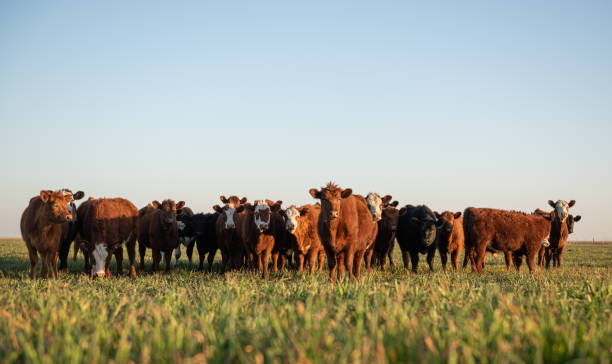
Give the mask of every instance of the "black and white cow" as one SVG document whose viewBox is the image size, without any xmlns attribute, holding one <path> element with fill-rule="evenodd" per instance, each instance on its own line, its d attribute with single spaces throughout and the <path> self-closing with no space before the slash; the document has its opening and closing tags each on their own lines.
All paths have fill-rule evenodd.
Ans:
<svg viewBox="0 0 612 364">
<path fill-rule="evenodd" d="M 64 195 L 73 194 L 73 200 L 68 205 L 68 209 L 72 216 L 72 220 L 66 224 L 67 227 L 62 229 L 62 233 L 59 251 L 58 253 L 59 259 L 59 264 L 58 271 L 68 272 L 67 263 L 70 247 L 77 234 L 77 208 L 74 200 L 79 200 L 84 197 L 84 191 L 79 191 L 74 194 L 68 189 L 63 189 Z"/>
<path fill-rule="evenodd" d="M 580 215 L 574 216 L 570 214 L 569 214 L 567 220 L 566 218 L 566 222 L 568 230 L 568 234 L 572 234 L 574 229 L 574 226 L 575 222 L 579 222 L 581 220 L 581 216 Z"/>
<path fill-rule="evenodd" d="M 216 233 L 216 222 L 220 213 L 199 213 L 192 216 L 185 215 L 177 217 L 177 223 L 179 226 L 179 241 L 183 244 L 189 244 L 187 252 L 190 264 L 192 260 L 192 253 L 194 242 L 197 248 L 199 257 L 199 269 L 202 271 L 204 259 L 208 253 L 208 271 L 211 271 L 215 255 L 218 248 Z M 189 248 L 191 246 L 191 252 Z"/>
</svg>

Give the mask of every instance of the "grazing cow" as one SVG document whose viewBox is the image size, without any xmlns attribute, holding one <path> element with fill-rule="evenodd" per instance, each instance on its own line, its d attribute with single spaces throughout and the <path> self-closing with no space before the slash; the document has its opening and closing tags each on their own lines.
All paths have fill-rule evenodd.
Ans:
<svg viewBox="0 0 612 364">
<path fill-rule="evenodd" d="M 464 243 L 463 220 L 461 216 L 462 212 L 455 212 L 445 211 L 441 214 L 434 212 L 434 214 L 438 220 L 438 229 L 437 233 L 438 239 L 438 245 L 442 266 L 445 271 L 446 267 L 447 259 L 447 254 L 451 253 L 451 261 L 454 269 L 458 271 L 458 264 L 459 256 L 464 249 Z"/>
<path fill-rule="evenodd" d="M 378 226 L 371 214 L 366 201 L 362 196 L 352 194 L 352 188 L 343 189 L 331 182 L 319 190 L 313 188 L 308 191 L 313 198 L 320 199 L 321 203 L 321 210 L 317 226 L 319 237 L 324 247 L 327 256 L 331 282 L 335 282 L 337 269 L 338 278 L 343 279 L 345 265 L 348 271 L 350 279 L 359 279 L 361 266 L 366 250 L 375 240 Z"/>
<path fill-rule="evenodd" d="M 194 215 L 193 211 L 188 207 L 184 207 L 177 210 L 177 217 L 178 237 L 179 235 L 177 246 L 174 252 L 174 257 L 175 257 L 173 265 L 176 266 L 181 255 L 181 245 L 185 245 L 188 259 L 190 266 L 192 262 L 192 257 L 193 251 L 195 244 L 196 239 L 191 230 L 184 231 L 185 227 L 184 222 L 182 218 L 185 217 L 185 220 Z"/>
<path fill-rule="evenodd" d="M 256 200 L 254 205 L 246 205 L 244 216 L 239 220 L 241 224 L 239 230 L 243 244 L 250 262 L 253 264 L 257 264 L 259 272 L 267 279 L 269 275 L 268 270 L 268 264 L 270 256 L 275 253 L 273 264 L 273 271 L 277 272 L 277 261 L 279 253 L 279 248 L 274 249 L 276 244 L 284 244 L 283 240 L 286 235 L 283 219 L 279 212 L 281 207 L 282 201 L 274 202 L 270 200 Z"/>
<path fill-rule="evenodd" d="M 408 256 L 410 256 L 412 267 L 412 272 L 416 273 L 419 260 L 419 254 L 427 254 L 427 261 L 431 271 L 433 271 L 433 261 L 437 247 L 436 230 L 436 218 L 433 212 L 427 206 L 423 205 L 416 206 L 410 205 L 400 208 L 397 231 L 397 240 L 402 251 L 402 255 L 405 269 L 408 269 Z"/>
<path fill-rule="evenodd" d="M 152 201 L 152 206 L 148 206 L 140 210 L 139 215 L 139 232 L 138 237 L 141 262 L 141 269 L 144 270 L 144 258 L 146 251 L 146 247 L 152 249 L 153 260 L 152 271 L 154 272 L 158 270 L 162 254 L 165 262 L 165 271 L 169 273 L 170 267 L 171 253 L 176 248 L 178 241 L 178 230 L 176 216 L 176 211 L 184 206 L 184 200 L 177 203 L 170 199 L 166 199 L 161 204 L 157 201 Z"/>
<path fill-rule="evenodd" d="M 387 266 L 386 261 L 388 256 L 391 265 L 393 265 L 392 259 L 391 257 L 393 245 L 395 241 L 399 216 L 399 210 L 396 208 L 399 203 L 398 201 L 393 201 L 392 203 L 383 205 L 381 219 L 378 223 L 378 232 L 374 243 L 371 249 L 373 252 L 374 263 L 378 263 L 382 270 L 385 271 Z"/>
<path fill-rule="evenodd" d="M 494 209 L 469 207 L 465 210 L 463 223 L 465 238 L 465 244 L 474 270 L 479 273 L 483 271 L 485 255 L 488 247 L 496 251 L 502 251 L 505 256 L 508 271 L 513 257 L 521 260 L 521 256 L 526 255 L 528 266 L 531 272 L 536 264 L 536 256 L 550 234 L 550 227 L 551 216 Z M 520 260 L 515 263 L 519 269 L 520 265 Z"/>
<path fill-rule="evenodd" d="M 86 267 L 92 267 L 88 270 L 91 277 L 110 277 L 111 273 L 109 267 L 111 258 L 114 253 L 117 262 L 117 274 L 122 275 L 122 245 L 126 246 L 130 263 L 130 276 L 134 278 L 136 274 L 134 265 L 135 261 L 135 247 L 137 235 L 138 209 L 129 201 L 122 198 L 103 198 L 99 199 L 90 199 L 82 204 L 77 211 L 77 218 L 78 242 L 86 257 Z"/>
<path fill-rule="evenodd" d="M 319 264 L 319 271 L 323 270 L 323 266 L 325 259 L 325 252 L 317 231 L 317 227 L 321 206 L 305 205 L 298 208 L 293 205 L 281 212 L 286 220 L 285 226 L 288 232 L 287 237 L 288 242 L 298 258 L 298 267 L 300 272 L 303 272 L 304 263 L 305 257 L 308 261 L 310 273 L 314 273 L 316 266 L 317 257 Z"/>
<path fill-rule="evenodd" d="M 64 194 L 73 194 L 73 201 L 71 201 L 68 207 L 69 210 L 72 215 L 72 220 L 62 226 L 62 233 L 59 251 L 59 264 L 58 271 L 68 272 L 68 268 L 67 263 L 70 247 L 77 234 L 77 228 L 76 224 L 77 218 L 77 209 L 74 201 L 79 200 L 84 197 L 84 191 L 78 191 L 74 195 L 70 189 L 63 189 Z"/>
<path fill-rule="evenodd" d="M 57 257 L 60 246 L 63 226 L 72 220 L 72 214 L 69 209 L 69 205 L 73 199 L 73 195 L 60 190 L 56 191 L 46 190 L 42 190 L 39 195 L 30 199 L 29 204 L 24 211 L 21 217 L 20 225 L 22 236 L 28 250 L 30 261 L 30 277 L 34 280 L 36 273 L 36 267 L 38 259 L 38 254 L 40 254 L 42 261 L 41 275 L 46 278 L 48 273 L 53 278 L 58 278 L 57 261 Z"/>
<path fill-rule="evenodd" d="M 224 203 L 224 207 L 216 205 L 212 208 L 220 215 L 216 221 L 216 227 L 217 245 L 222 255 L 222 273 L 230 269 L 239 269 L 244 263 L 244 250 L 240 235 L 237 231 L 238 223 L 244 213 L 244 205 L 247 200 L 246 196 L 239 200 L 237 196 L 230 196 L 229 199 L 222 195 L 219 199 Z"/>
<path fill-rule="evenodd" d="M 212 271 L 212 265 L 217 248 L 216 225 L 217 218 L 221 215 L 216 213 L 199 213 L 192 216 L 182 215 L 177 216 L 177 223 L 179 227 L 179 240 L 180 242 L 182 233 L 185 240 L 195 239 L 199 257 L 199 270 L 203 270 L 203 262 L 208 253 L 208 271 Z"/>
<path fill-rule="evenodd" d="M 558 200 L 556 203 L 549 199 L 548 204 L 555 209 L 550 213 L 552 217 L 549 245 L 541 250 L 540 255 L 540 265 L 543 265 L 542 253 L 546 261 L 546 268 L 549 269 L 551 258 L 553 261 L 553 267 L 560 267 L 562 259 L 563 252 L 566 246 L 569 233 L 568 218 L 569 216 L 568 209 L 575 204 L 575 200 L 571 200 L 569 203 L 563 200 Z M 544 211 L 537 209 L 536 213 L 542 214 Z"/>
</svg>

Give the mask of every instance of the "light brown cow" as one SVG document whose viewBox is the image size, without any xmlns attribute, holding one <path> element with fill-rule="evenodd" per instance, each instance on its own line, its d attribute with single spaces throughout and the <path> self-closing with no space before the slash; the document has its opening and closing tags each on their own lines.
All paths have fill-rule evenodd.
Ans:
<svg viewBox="0 0 612 364">
<path fill-rule="evenodd" d="M 224 204 L 223 208 L 218 205 L 213 206 L 214 210 L 220 214 L 216 221 L 216 231 L 217 243 L 222 255 L 222 273 L 230 269 L 239 269 L 244 263 L 245 254 L 242 241 L 239 233 L 237 232 L 238 222 L 244 214 L 244 205 L 247 201 L 246 197 L 240 199 L 236 196 L 230 196 L 229 199 L 222 195 L 220 199 Z"/>
<path fill-rule="evenodd" d="M 455 212 L 445 211 L 441 214 L 434 212 L 434 214 L 438 220 L 437 226 L 438 230 L 437 236 L 438 240 L 438 248 L 440 255 L 442 266 L 444 270 L 446 269 L 447 257 L 449 252 L 451 255 L 451 261 L 454 269 L 458 271 L 458 264 L 459 256 L 464 249 L 464 242 L 463 219 L 460 212 Z"/>
<path fill-rule="evenodd" d="M 141 260 L 141 270 L 144 266 L 144 256 L 146 252 L 146 248 L 151 248 L 153 253 L 153 260 L 152 271 L 158 271 L 162 255 L 162 252 L 165 263 L 165 271 L 169 272 L 170 268 L 171 254 L 178 244 L 178 230 L 176 216 L 176 211 L 185 205 L 184 200 L 177 203 L 170 199 L 166 199 L 161 204 L 157 201 L 153 201 L 151 205 L 152 209 L 148 206 L 142 209 L 139 213 L 139 232 L 138 237 Z"/>
<path fill-rule="evenodd" d="M 253 264 L 257 264 L 259 272 L 263 274 L 264 278 L 268 278 L 269 274 L 268 269 L 268 265 L 269 259 L 273 252 L 276 244 L 282 244 L 281 240 L 286 236 L 284 225 L 282 217 L 278 212 L 281 207 L 282 201 L 274 202 L 270 200 L 256 200 L 254 206 L 248 205 L 245 206 L 245 214 L 240 220 L 239 232 L 249 260 Z M 273 266 L 274 271 L 277 272 L 277 262 L 278 256 L 277 254 Z"/>
<path fill-rule="evenodd" d="M 86 256 L 86 271 L 89 267 L 90 277 L 111 277 L 110 264 L 111 257 L 115 254 L 118 275 L 122 274 L 123 245 L 127 248 L 130 265 L 130 277 L 136 278 L 135 261 L 135 250 L 137 235 L 138 209 L 129 201 L 122 198 L 101 198 L 99 199 L 90 199 L 79 206 L 77 210 L 77 241 Z"/>
<path fill-rule="evenodd" d="M 31 198 L 29 204 L 22 214 L 20 225 L 22 236 L 28 250 L 31 268 L 30 269 L 30 277 L 34 280 L 36 273 L 36 267 L 38 259 L 38 254 L 40 254 L 42 261 L 41 275 L 46 278 L 48 273 L 52 278 L 58 278 L 57 260 L 59 248 L 60 248 L 63 225 L 73 220 L 68 206 L 73 200 L 72 194 L 61 191 L 42 190 L 39 195 Z"/>
<path fill-rule="evenodd" d="M 359 279 L 361 266 L 366 249 L 374 242 L 377 232 L 377 224 L 373 219 L 365 199 L 361 196 L 352 194 L 351 188 L 343 189 L 331 182 L 319 190 L 313 188 L 309 191 L 312 197 L 321 200 L 321 211 L 317 225 L 319 236 L 325 249 L 330 270 L 331 283 L 335 282 L 337 268 L 338 279 L 343 279 L 345 265 L 348 271 L 351 281 L 355 278 Z"/>
<path fill-rule="evenodd" d="M 304 205 L 299 208 L 293 205 L 282 212 L 286 219 L 285 226 L 288 232 L 287 239 L 289 244 L 297 255 L 299 272 L 303 272 L 304 264 L 304 259 L 308 260 L 310 274 L 314 273 L 316 266 L 317 257 L 319 264 L 319 271 L 322 271 L 325 258 L 325 251 L 321 242 L 317 231 L 317 227 L 320 211 L 320 206 L 310 205 Z"/>
</svg>

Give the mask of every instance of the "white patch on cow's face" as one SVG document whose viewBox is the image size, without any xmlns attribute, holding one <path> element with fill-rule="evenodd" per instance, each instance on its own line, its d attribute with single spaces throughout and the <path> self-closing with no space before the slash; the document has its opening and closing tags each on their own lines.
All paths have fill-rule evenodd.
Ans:
<svg viewBox="0 0 612 364">
<path fill-rule="evenodd" d="M 562 200 L 558 200 L 555 204 L 555 211 L 558 218 L 560 222 L 564 222 L 567 218 L 568 214 L 569 205 L 566 201 Z"/>
<path fill-rule="evenodd" d="M 260 231 L 266 230 L 268 228 L 270 220 L 270 207 L 264 200 L 260 200 L 255 201 L 254 217 L 255 223 L 257 227 Z M 261 215 L 266 213 L 266 209 L 268 218 L 267 220 L 261 219 Z"/>
<path fill-rule="evenodd" d="M 179 231 L 181 231 L 186 227 L 185 223 L 182 222 L 177 220 L 177 227 Z"/>
<path fill-rule="evenodd" d="M 371 214 L 374 221 L 380 221 L 382 217 L 382 200 L 380 196 L 378 194 L 374 193 L 369 193 L 366 198 L 366 201 Z"/>
<path fill-rule="evenodd" d="M 300 216 L 300 212 L 299 211 L 295 206 L 291 206 L 285 210 L 286 218 L 286 228 L 289 232 L 294 233 L 298 226 L 298 220 Z"/>
<path fill-rule="evenodd" d="M 94 249 L 92 253 L 95 262 L 93 268 L 95 276 L 101 277 L 105 277 L 106 260 L 108 256 L 108 252 L 105 243 L 99 243 L 101 244 L 96 244 Z"/>
<path fill-rule="evenodd" d="M 226 217 L 225 226 L 226 229 L 234 229 L 235 227 L 234 219 L 235 207 L 233 203 L 230 203 L 227 205 L 227 209 L 225 209 L 225 213 Z"/>
</svg>

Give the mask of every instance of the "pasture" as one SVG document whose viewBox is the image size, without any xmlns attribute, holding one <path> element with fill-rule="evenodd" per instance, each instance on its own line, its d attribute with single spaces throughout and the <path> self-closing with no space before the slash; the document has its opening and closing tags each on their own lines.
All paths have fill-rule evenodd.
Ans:
<svg viewBox="0 0 612 364">
<path fill-rule="evenodd" d="M 374 363 L 397 362 L 512 362 L 550 363 L 584 359 L 595 364 L 612 362 L 612 244 L 569 244 L 563 268 L 546 271 L 538 268 L 532 275 L 524 266 L 521 272 L 506 273 L 502 255 L 487 258 L 487 267 L 482 275 L 474 275 L 470 270 L 442 272 L 438 252 L 435 258 L 436 272 L 430 274 L 423 260 L 417 275 L 401 267 L 400 248 L 395 246 L 395 266 L 387 272 L 364 270 L 358 287 L 347 280 L 331 285 L 327 272 L 301 275 L 294 271 L 272 274 L 267 281 L 256 272 L 204 273 L 187 264 L 185 256 L 171 274 L 139 272 L 136 279 L 121 277 L 91 280 L 82 274 L 82 256 L 75 262 L 70 257 L 69 274 L 60 274 L 60 280 L 30 279 L 26 245 L 20 240 L 0 240 L 0 362 L 56 363 L 107 362 L 197 363 L 201 362 Z M 150 249 L 147 253 L 147 270 L 151 263 Z M 214 269 L 219 269 L 219 254 Z"/>
</svg>

